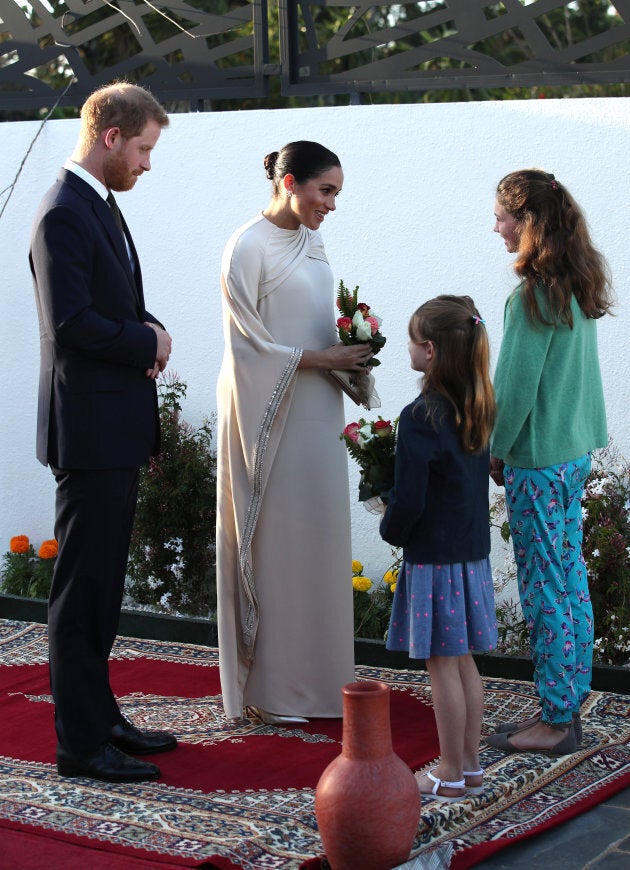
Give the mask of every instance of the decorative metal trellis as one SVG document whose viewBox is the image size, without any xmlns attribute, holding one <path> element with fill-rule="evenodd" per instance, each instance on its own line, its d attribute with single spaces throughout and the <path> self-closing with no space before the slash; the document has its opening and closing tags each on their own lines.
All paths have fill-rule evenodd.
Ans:
<svg viewBox="0 0 630 870">
<path fill-rule="evenodd" d="M 276 76 L 283 96 L 346 95 L 355 101 L 364 93 L 459 88 L 527 87 L 538 85 L 612 84 L 630 81 L 630 0 L 601 3 L 600 31 L 576 37 L 569 25 L 580 3 L 557 0 L 433 0 L 387 4 L 339 0 L 129 0 L 0 0 L 0 110 L 48 107 L 54 103 L 78 106 L 97 86 L 122 77 L 148 86 L 161 101 L 184 100 L 201 109 L 208 100 L 260 98 L 268 94 L 270 80 Z M 550 29 L 548 16 L 561 10 L 567 17 L 567 30 Z M 270 44 L 276 61 L 270 62 Z"/>
<path fill-rule="evenodd" d="M 230 9 L 219 15 L 208 11 L 217 6 L 214 0 L 80 0 L 27 0 L 0 0 L 0 95 L 0 108 L 37 108 L 55 101 L 73 75 L 75 82 L 61 104 L 78 105 L 98 86 L 122 78 L 149 86 L 154 94 L 162 100 L 189 100 L 192 104 L 205 99 L 235 98 L 263 96 L 266 91 L 264 64 L 267 53 L 267 1 L 220 4 Z"/>
</svg>

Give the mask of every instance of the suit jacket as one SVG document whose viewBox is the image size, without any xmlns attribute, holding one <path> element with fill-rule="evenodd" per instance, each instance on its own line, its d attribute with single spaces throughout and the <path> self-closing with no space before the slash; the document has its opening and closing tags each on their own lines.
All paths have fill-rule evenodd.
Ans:
<svg viewBox="0 0 630 870">
<path fill-rule="evenodd" d="M 145 310 L 141 274 L 134 245 L 127 234 L 136 264 L 134 276 L 123 239 L 107 203 L 89 184 L 65 168 L 43 199 L 33 225 L 29 260 L 33 277 L 39 319 L 41 356 L 37 428 L 37 457 L 42 463 L 66 469 L 94 469 L 140 466 L 159 450 L 159 423 L 155 382 L 144 373 L 156 363 L 157 335 L 143 321 L 159 322 Z"/>
</svg>

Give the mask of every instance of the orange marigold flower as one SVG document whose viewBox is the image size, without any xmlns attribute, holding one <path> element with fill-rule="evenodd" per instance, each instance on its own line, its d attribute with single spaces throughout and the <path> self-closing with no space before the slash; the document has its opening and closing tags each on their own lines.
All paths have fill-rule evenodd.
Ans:
<svg viewBox="0 0 630 870">
<path fill-rule="evenodd" d="M 55 539 L 43 541 L 40 547 L 38 553 L 39 557 L 43 559 L 51 559 L 56 557 L 58 553 L 58 545 Z"/>
<path fill-rule="evenodd" d="M 19 535 L 11 538 L 10 541 L 10 552 L 15 553 L 22 554 L 28 552 L 30 544 L 29 539 L 26 535 Z"/>
</svg>

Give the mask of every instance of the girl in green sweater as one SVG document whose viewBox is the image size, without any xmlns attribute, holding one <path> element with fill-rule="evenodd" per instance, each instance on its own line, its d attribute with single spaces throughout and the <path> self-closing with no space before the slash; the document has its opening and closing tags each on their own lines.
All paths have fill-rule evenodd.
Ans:
<svg viewBox="0 0 630 870">
<path fill-rule="evenodd" d="M 606 265 L 600 253 L 592 245 L 583 213 L 565 187 L 551 174 L 534 168 L 510 173 L 498 185 L 495 204 L 496 230 L 502 237 L 509 253 L 517 253 L 514 269 L 522 281 L 506 302 L 503 340 L 495 374 L 497 417 L 491 444 L 491 478 L 506 489 L 506 502 L 516 562 L 521 604 L 530 635 L 535 684 L 540 700 L 540 712 L 527 720 L 501 724 L 486 743 L 508 752 L 545 752 L 558 755 L 574 752 L 581 740 L 580 706 L 590 692 L 593 637 L 593 614 L 582 550 L 582 493 L 591 466 L 590 451 L 607 444 L 606 418 L 597 348 L 596 320 L 610 310 L 612 299 Z"/>
</svg>

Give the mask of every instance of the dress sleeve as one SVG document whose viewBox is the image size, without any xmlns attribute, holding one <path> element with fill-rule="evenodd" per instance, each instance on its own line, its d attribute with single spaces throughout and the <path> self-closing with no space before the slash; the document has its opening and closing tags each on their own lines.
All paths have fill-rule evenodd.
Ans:
<svg viewBox="0 0 630 870">
<path fill-rule="evenodd" d="M 278 345 L 263 323 L 258 310 L 259 296 L 265 253 L 264 239 L 254 232 L 243 234 L 227 246 L 223 256 L 221 282 L 224 301 L 228 309 L 232 338 L 231 342 L 235 358 L 243 357 L 252 362 L 251 355 L 280 353 L 283 357 L 294 352 L 294 348 Z"/>
<path fill-rule="evenodd" d="M 495 373 L 494 384 L 497 409 L 497 415 L 491 442 L 491 454 L 503 460 L 508 456 L 535 404 L 543 370 L 555 327 L 540 323 L 532 324 L 526 313 L 522 292 L 520 288 L 507 300 L 504 317 L 504 333 Z"/>
<path fill-rule="evenodd" d="M 238 552 L 238 590 L 235 594 L 239 610 L 241 655 L 249 662 L 252 658 L 258 623 L 258 602 L 252 553 L 252 545 L 270 472 L 280 443 L 292 400 L 301 350 L 276 344 L 258 310 L 259 288 L 263 271 L 267 264 L 266 226 L 254 223 L 232 237 L 225 249 L 221 271 L 221 286 L 223 297 L 225 352 L 217 388 L 219 419 L 218 454 L 218 488 L 227 494 L 223 503 L 229 502 L 225 521 L 229 536 L 234 536 Z M 217 541 L 223 534 L 223 516 L 218 512 Z"/>
<path fill-rule="evenodd" d="M 430 462 L 436 456 L 438 448 L 438 434 L 428 420 L 423 407 L 418 408 L 414 417 L 413 406 L 407 406 L 402 413 L 398 424 L 395 463 L 395 480 L 388 504 L 380 526 L 380 533 L 384 540 L 394 546 L 405 546 L 409 541 L 415 528 L 424 514 Z"/>
</svg>

